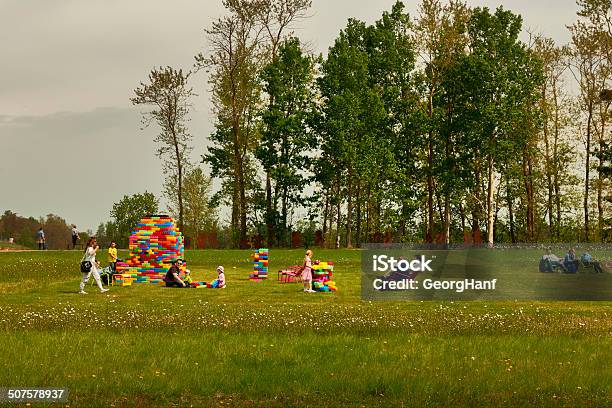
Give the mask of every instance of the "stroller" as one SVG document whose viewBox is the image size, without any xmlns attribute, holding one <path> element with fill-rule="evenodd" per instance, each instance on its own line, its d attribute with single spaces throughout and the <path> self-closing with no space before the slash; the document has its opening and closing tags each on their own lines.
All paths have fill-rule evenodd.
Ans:
<svg viewBox="0 0 612 408">
<path fill-rule="evenodd" d="M 100 278 L 103 284 L 109 286 L 112 282 L 112 276 L 114 272 L 110 266 L 108 266 L 100 270 Z M 93 280 L 92 283 L 93 285 Z"/>
</svg>

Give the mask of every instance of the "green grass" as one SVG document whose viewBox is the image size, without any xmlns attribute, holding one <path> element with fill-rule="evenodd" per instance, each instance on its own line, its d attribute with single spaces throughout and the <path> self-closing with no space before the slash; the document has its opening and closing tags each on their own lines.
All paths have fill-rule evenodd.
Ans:
<svg viewBox="0 0 612 408">
<path fill-rule="evenodd" d="M 25 250 L 29 249 L 28 247 L 14 243 L 11 243 L 7 241 L 0 241 L 0 250 Z"/>
<path fill-rule="evenodd" d="M 206 406 L 213 405 L 248 406 L 518 406 L 602 406 L 612 404 L 612 302 L 553 302 L 480 300 L 469 302 L 431 301 L 397 302 L 365 302 L 360 299 L 360 252 L 356 250 L 317 250 L 314 258 L 335 261 L 338 293 L 308 294 L 301 292 L 299 284 L 280 284 L 274 281 L 279 267 L 302 262 L 302 250 L 271 250 L 270 280 L 257 283 L 247 280 L 251 266 L 248 251 L 188 251 L 186 257 L 196 280 L 212 280 L 218 264 L 226 266 L 227 289 L 168 289 L 150 285 L 114 288 L 105 296 L 88 286 L 89 295 L 77 296 L 79 252 L 51 252 L 0 253 L 0 344 L 2 348 L 0 386 L 67 386 L 72 406 Z M 505 262 L 512 259 L 522 272 L 530 273 L 540 255 L 536 250 L 499 251 Z"/>
</svg>

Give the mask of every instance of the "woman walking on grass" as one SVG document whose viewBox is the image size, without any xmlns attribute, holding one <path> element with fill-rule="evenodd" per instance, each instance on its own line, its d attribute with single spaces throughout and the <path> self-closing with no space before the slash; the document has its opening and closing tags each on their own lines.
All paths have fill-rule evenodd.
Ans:
<svg viewBox="0 0 612 408">
<path fill-rule="evenodd" d="M 94 279 L 99 287 L 101 293 L 107 292 L 108 289 L 103 288 L 100 278 L 99 272 L 96 265 L 96 253 L 99 248 L 95 237 L 91 237 L 87 242 L 84 256 L 82 261 L 89 261 L 91 264 L 91 269 L 87 272 L 83 272 L 83 278 L 80 284 L 80 289 L 79 294 L 88 294 L 84 290 L 85 286 L 89 280 L 90 276 L 93 274 Z"/>
</svg>

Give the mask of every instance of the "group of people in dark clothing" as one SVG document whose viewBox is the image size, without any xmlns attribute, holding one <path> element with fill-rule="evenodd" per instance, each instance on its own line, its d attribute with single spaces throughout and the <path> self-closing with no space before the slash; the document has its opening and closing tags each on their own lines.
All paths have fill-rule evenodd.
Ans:
<svg viewBox="0 0 612 408">
<path fill-rule="evenodd" d="M 587 252 L 583 253 L 579 260 L 577 256 L 574 248 L 569 248 L 563 259 L 553 254 L 551 249 L 549 248 L 544 256 L 543 255 L 540 261 L 540 272 L 554 272 L 558 271 L 562 273 L 577 273 L 580 267 L 593 268 L 593 271 L 597 273 L 603 273 L 604 270 L 600 261 L 593 259 L 592 255 Z"/>
</svg>

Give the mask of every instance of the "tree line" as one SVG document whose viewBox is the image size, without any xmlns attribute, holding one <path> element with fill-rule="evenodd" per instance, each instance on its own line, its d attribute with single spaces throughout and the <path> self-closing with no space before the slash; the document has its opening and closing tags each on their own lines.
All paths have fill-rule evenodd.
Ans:
<svg viewBox="0 0 612 408">
<path fill-rule="evenodd" d="M 400 0 L 371 24 L 350 18 L 325 55 L 314 55 L 292 30 L 297 23 L 309 19 L 310 0 L 224 0 L 226 13 L 205 29 L 207 50 L 196 54 L 194 66 L 187 70 L 168 67 L 155 68 L 134 91 L 131 103 L 143 107 L 143 126 L 157 126 L 158 153 L 164 167 L 164 197 L 185 235 L 193 240 L 204 231 L 217 231 L 231 247 L 245 247 L 249 236 L 262 235 L 269 246 L 289 246 L 293 230 L 312 237 L 318 230 L 328 246 L 356 246 L 369 241 L 458 243 L 611 241 L 610 186 L 612 155 L 607 119 L 612 95 L 609 84 L 612 49 L 612 0 L 579 0 L 576 21 L 567 28 L 572 38 L 569 44 L 559 44 L 537 33 L 524 32 L 521 16 L 505 9 L 472 8 L 460 1 L 423 0 L 411 17 Z M 110 211 L 111 220 L 100 225 L 96 233 L 102 242 L 114 240 L 124 247 L 131 230 L 142 214 L 160 211 L 158 198 L 148 192 L 123 197 Z M 188 131 L 194 78 L 203 78 L 213 104 L 215 125 L 200 164 L 191 161 L 193 136 Z M 43 219 L 23 218 L 9 211 L 0 218 L 0 236 L 31 247 L 38 226 L 56 230 L 58 246 L 68 240 L 66 221 L 52 214 Z M 229 223 L 219 223 L 218 207 L 230 208 Z M 222 187 L 213 193 L 212 178 L 220 179 Z"/>
<path fill-rule="evenodd" d="M 410 16 L 400 0 L 372 24 L 350 18 L 325 55 L 313 55 L 293 31 L 296 22 L 306 20 L 312 3 L 307 0 L 224 0 L 226 13 L 206 29 L 207 51 L 196 54 L 194 67 L 188 72 L 170 67 L 153 69 L 148 81 L 136 89 L 132 103 L 152 108 L 143 115 L 144 124 L 155 122 L 159 128 L 159 155 L 166 159 L 166 195 L 182 227 L 206 219 L 197 230 L 218 228 L 216 207 L 225 204 L 230 210 L 229 226 L 233 247 L 245 247 L 249 235 L 262 234 L 270 247 L 289 245 L 291 232 L 320 230 L 328 246 L 352 246 L 390 235 L 395 242 L 479 243 L 522 242 L 610 241 L 610 136 L 607 121 L 612 91 L 608 91 L 612 51 L 612 0 L 579 0 L 576 21 L 568 28 L 572 42 L 560 45 L 538 33 L 524 33 L 521 16 L 506 9 L 473 8 L 459 1 L 422 0 L 414 16 Z M 200 211 L 185 223 L 186 176 L 199 166 L 188 162 L 191 139 L 187 127 L 193 90 L 187 83 L 204 70 L 213 106 L 216 125 L 201 160 L 211 171 L 210 177 L 201 173 L 200 190 L 190 200 L 201 197 Z M 221 180 L 221 188 L 212 195 L 211 177 Z"/>
<path fill-rule="evenodd" d="M 60 216 L 52 214 L 37 219 L 33 217 L 23 217 L 9 210 L 6 210 L 0 217 L 0 241 L 8 241 L 12 238 L 16 244 L 29 248 L 37 248 L 37 231 L 42 227 L 44 231 L 48 249 L 57 249 L 64 250 L 72 247 L 71 240 L 71 226 Z M 81 232 L 80 237 L 83 242 L 90 235 L 86 232 Z"/>
</svg>

